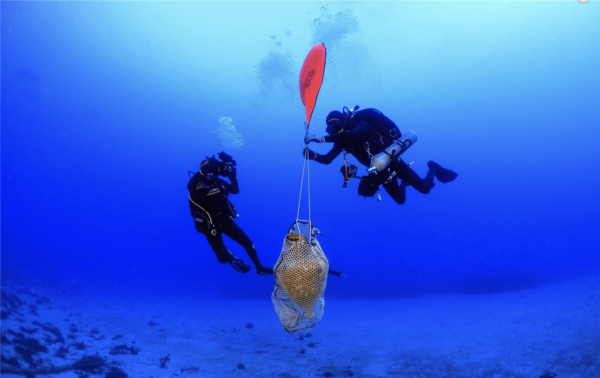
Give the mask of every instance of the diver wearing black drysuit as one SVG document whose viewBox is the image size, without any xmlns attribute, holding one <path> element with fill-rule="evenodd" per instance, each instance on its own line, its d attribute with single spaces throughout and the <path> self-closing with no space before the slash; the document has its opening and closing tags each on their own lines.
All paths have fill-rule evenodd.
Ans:
<svg viewBox="0 0 600 378">
<path fill-rule="evenodd" d="M 371 157 L 380 153 L 391 145 L 369 122 L 365 117 L 356 122 L 347 114 L 337 111 L 331 111 L 326 119 L 327 127 L 326 131 L 329 135 L 320 138 L 313 135 L 305 137 L 305 145 L 311 142 L 322 143 L 334 143 L 332 148 L 326 155 L 320 155 L 308 149 L 303 152 L 311 160 L 324 164 L 329 164 L 344 151 L 353 155 L 359 162 L 367 167 L 371 166 Z M 370 175 L 361 178 L 358 190 L 358 194 L 365 197 L 372 197 L 379 191 L 379 185 L 383 184 L 386 191 L 398 205 L 404 204 L 406 199 L 406 187 L 410 185 L 423 194 L 428 194 L 434 185 L 434 176 L 441 182 L 446 183 L 454 180 L 458 175 L 454 172 L 444 168 L 432 161 L 427 162 L 429 170 L 424 179 L 420 177 L 399 157 L 392 160 L 387 170 L 375 175 Z M 373 109 L 367 109 L 378 113 L 383 116 L 380 112 Z M 343 174 L 346 167 L 342 167 Z M 400 178 L 402 183 L 397 183 Z"/>
<path fill-rule="evenodd" d="M 239 187 L 236 175 L 235 161 L 228 155 L 224 153 L 219 154 L 220 161 L 214 157 L 208 158 L 201 163 L 199 170 L 189 181 L 187 186 L 189 193 L 189 205 L 191 214 L 194 219 L 196 230 L 204 234 L 207 240 L 221 264 L 229 263 L 237 272 L 246 273 L 252 268 L 242 260 L 234 256 L 225 246 L 222 234 L 226 235 L 243 247 L 254 264 L 258 275 L 273 274 L 273 269 L 262 266 L 253 243 L 245 233 L 235 222 L 237 214 L 228 198 L 229 194 L 239 194 Z M 229 178 L 231 184 L 221 179 L 219 175 Z"/>
</svg>

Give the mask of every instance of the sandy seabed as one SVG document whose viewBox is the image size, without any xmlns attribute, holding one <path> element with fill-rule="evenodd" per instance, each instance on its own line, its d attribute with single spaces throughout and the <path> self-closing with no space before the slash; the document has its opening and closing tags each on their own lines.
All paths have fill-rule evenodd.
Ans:
<svg viewBox="0 0 600 378">
<path fill-rule="evenodd" d="M 471 377 L 512 378 L 519 377 L 600 378 L 600 277 L 596 275 L 528 290 L 490 295 L 463 295 L 377 300 L 355 300 L 326 298 L 325 315 L 317 327 L 304 333 L 289 334 L 282 328 L 269 297 L 262 300 L 219 300 L 188 297 L 121 297 L 53 292 L 43 288 L 5 282 L 2 289 L 2 377 L 37 377 L 237 377 L 303 378 L 308 377 Z M 38 374 L 44 369 L 71 365 L 84 356 L 101 357 L 107 365 L 91 373 L 71 369 L 57 374 Z M 6 373 L 12 369 L 20 374 Z"/>
</svg>

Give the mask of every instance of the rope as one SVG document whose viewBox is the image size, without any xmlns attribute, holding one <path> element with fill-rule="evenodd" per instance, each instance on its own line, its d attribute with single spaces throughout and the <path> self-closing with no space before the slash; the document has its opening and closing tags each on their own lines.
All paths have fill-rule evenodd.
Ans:
<svg viewBox="0 0 600 378">
<path fill-rule="evenodd" d="M 309 149 L 309 145 L 305 144 L 304 158 L 302 174 L 300 189 L 299 200 L 297 213 L 296 224 L 300 220 L 299 218 L 301 203 L 305 169 L 306 167 L 307 177 L 307 186 L 308 208 L 308 216 L 309 230 L 312 230 L 311 217 L 311 206 L 310 201 L 311 203 L 310 192 L 310 180 Z M 308 135 L 308 124 L 304 123 L 306 135 Z"/>
<path fill-rule="evenodd" d="M 307 194 L 308 200 L 309 228 L 310 232 L 312 232 L 311 216 L 310 191 L 310 159 L 308 159 L 309 155 L 308 148 L 308 144 L 306 145 L 305 154 L 307 155 L 305 161 L 306 159 L 307 173 L 307 186 L 308 192 Z M 308 135 L 309 129 L 309 125 L 305 122 L 305 127 L 306 135 Z"/>
<path fill-rule="evenodd" d="M 298 222 L 299 218 L 300 209 L 301 203 L 302 191 L 303 187 L 304 175 L 307 159 L 308 161 L 308 151 L 306 148 L 304 154 L 305 154 L 304 158 L 302 174 L 300 187 L 299 202 L 298 206 L 296 222 Z"/>
<path fill-rule="evenodd" d="M 307 172 L 307 183 L 308 195 L 307 193 L 308 201 L 308 208 L 309 220 L 308 218 L 309 224 L 309 229 L 312 233 L 311 214 L 311 206 L 310 187 L 310 160 L 306 158 Z"/>
</svg>

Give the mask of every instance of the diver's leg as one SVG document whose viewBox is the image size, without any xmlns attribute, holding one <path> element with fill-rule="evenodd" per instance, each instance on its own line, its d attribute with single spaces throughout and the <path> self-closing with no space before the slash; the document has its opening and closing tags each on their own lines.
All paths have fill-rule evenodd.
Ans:
<svg viewBox="0 0 600 378">
<path fill-rule="evenodd" d="M 376 194 L 379 189 L 379 183 L 375 175 L 371 175 L 363 178 L 360 181 L 358 189 L 358 195 L 365 197 L 372 197 Z"/>
<path fill-rule="evenodd" d="M 252 241 L 247 235 L 234 221 L 230 221 L 223 229 L 223 233 L 242 246 L 246 251 L 248 255 L 256 267 L 258 274 L 263 275 L 269 274 L 273 274 L 273 270 L 271 268 L 267 268 L 263 267 L 261 263 L 256 250 Z"/>
<path fill-rule="evenodd" d="M 217 257 L 218 261 L 222 264 L 229 262 L 230 258 L 230 253 L 225 246 L 221 232 L 217 231 L 215 235 L 210 234 L 210 231 L 208 231 L 204 234 L 206 238 L 213 251 Z"/>
<path fill-rule="evenodd" d="M 424 194 L 428 194 L 434 185 L 433 181 L 435 173 L 435 170 L 430 169 L 424 179 L 420 178 L 417 173 L 412 170 L 405 162 L 400 159 L 394 164 L 394 168 L 398 173 L 398 177 L 402 179 L 406 184 L 414 187 L 419 192 Z"/>
<path fill-rule="evenodd" d="M 250 267 L 241 260 L 236 258 L 229 250 L 225 247 L 221 231 L 216 231 L 216 235 L 212 235 L 211 232 L 205 233 L 206 238 L 217 257 L 218 261 L 222 264 L 229 263 L 237 272 L 245 273 L 249 271 Z"/>
<path fill-rule="evenodd" d="M 399 185 L 398 178 L 394 177 L 388 184 L 384 184 L 384 188 L 388 194 L 392 197 L 397 204 L 400 205 L 404 204 L 406 200 L 406 189 L 407 183 L 403 180 Z"/>
</svg>

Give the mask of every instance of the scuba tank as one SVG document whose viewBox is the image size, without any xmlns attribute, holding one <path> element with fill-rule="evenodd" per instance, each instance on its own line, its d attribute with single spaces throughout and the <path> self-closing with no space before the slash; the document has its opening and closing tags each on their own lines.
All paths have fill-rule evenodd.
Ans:
<svg viewBox="0 0 600 378">
<path fill-rule="evenodd" d="M 370 174 L 376 174 L 382 171 L 388 167 L 392 160 L 402 154 L 417 141 L 417 137 L 415 133 L 411 132 L 407 132 L 398 139 L 393 142 L 386 150 L 378 154 L 371 159 L 371 166 L 366 170 Z"/>
</svg>

